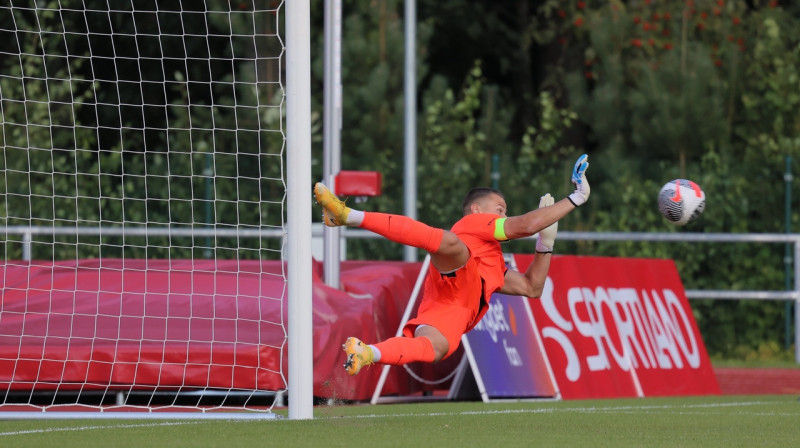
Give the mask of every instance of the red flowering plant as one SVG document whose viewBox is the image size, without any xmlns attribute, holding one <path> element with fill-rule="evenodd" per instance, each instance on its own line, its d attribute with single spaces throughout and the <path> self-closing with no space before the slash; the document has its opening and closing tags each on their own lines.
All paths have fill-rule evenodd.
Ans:
<svg viewBox="0 0 800 448">
<path fill-rule="evenodd" d="M 747 36 L 744 21 L 747 5 L 744 0 L 690 0 L 666 2 L 648 1 L 583 1 L 553 3 L 557 11 L 554 29 L 565 54 L 583 54 L 583 70 L 578 74 L 564 77 L 572 106 L 594 131 L 600 133 L 599 141 L 616 138 L 622 130 L 633 131 L 633 144 L 645 150 L 659 153 L 668 158 L 676 158 L 682 167 L 688 158 L 696 158 L 708 144 L 718 145 L 719 129 L 726 127 L 726 105 L 732 89 L 736 88 L 736 74 L 730 69 L 740 65 L 747 48 Z M 653 126 L 658 120 L 663 126 Z"/>
</svg>

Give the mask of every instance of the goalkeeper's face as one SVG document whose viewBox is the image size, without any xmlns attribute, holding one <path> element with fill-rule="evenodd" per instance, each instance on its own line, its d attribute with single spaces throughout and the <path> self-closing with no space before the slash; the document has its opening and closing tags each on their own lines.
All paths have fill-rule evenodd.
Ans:
<svg viewBox="0 0 800 448">
<path fill-rule="evenodd" d="M 498 215 L 502 217 L 506 217 L 507 206 L 505 200 L 499 195 L 492 193 L 477 200 L 470 208 L 473 213 L 485 213 Z"/>
</svg>

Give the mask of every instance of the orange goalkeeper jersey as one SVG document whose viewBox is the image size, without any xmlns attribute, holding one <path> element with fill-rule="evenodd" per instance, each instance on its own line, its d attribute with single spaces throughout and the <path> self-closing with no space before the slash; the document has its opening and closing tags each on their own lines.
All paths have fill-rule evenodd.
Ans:
<svg viewBox="0 0 800 448">
<path fill-rule="evenodd" d="M 503 222 L 496 222 L 503 217 L 493 214 L 471 214 L 463 217 L 451 229 L 466 245 L 470 249 L 471 257 L 477 262 L 480 275 L 484 282 L 484 288 L 485 300 L 488 302 L 492 294 L 501 288 L 504 284 L 504 275 L 507 269 L 498 237 L 504 242 L 506 240 L 503 232 L 497 232 L 496 225 L 502 226 Z"/>
<path fill-rule="evenodd" d="M 459 346 L 461 336 L 475 326 L 487 311 L 491 294 L 499 290 L 504 284 L 505 264 L 498 238 L 503 241 L 506 239 L 502 228 L 502 217 L 494 214 L 471 214 L 462 218 L 451 229 L 465 244 L 471 253 L 466 265 L 451 273 L 442 274 L 435 269 L 429 269 L 423 297 L 419 307 L 417 316 L 406 323 L 403 330 L 404 336 L 413 337 L 418 325 L 430 325 L 440 331 L 449 342 L 449 350 L 446 356 L 450 356 Z"/>
</svg>

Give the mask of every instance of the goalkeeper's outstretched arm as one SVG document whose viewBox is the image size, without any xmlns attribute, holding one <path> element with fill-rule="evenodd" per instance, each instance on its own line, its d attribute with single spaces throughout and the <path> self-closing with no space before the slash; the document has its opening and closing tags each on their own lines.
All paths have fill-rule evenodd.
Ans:
<svg viewBox="0 0 800 448">
<path fill-rule="evenodd" d="M 568 197 L 556 203 L 549 193 L 540 199 L 539 208 L 523 215 L 506 218 L 504 225 L 506 235 L 509 239 L 525 237 L 538 233 L 535 258 L 524 274 L 510 270 L 506 272 L 504 285 L 500 291 L 507 294 L 538 298 L 542 294 L 549 269 L 558 226 L 558 220 L 589 199 L 590 188 L 584 172 L 588 167 L 588 157 L 584 154 L 577 161 L 573 169 L 571 180 L 575 184 L 576 190 Z"/>
<path fill-rule="evenodd" d="M 589 165 L 588 157 L 585 153 L 577 160 L 572 172 L 571 180 L 575 186 L 575 191 L 567 197 L 550 206 L 536 209 L 524 214 L 507 218 L 504 225 L 505 234 L 508 239 L 515 239 L 531 236 L 561 219 L 573 210 L 587 201 L 590 194 L 590 187 L 585 172 Z"/>
</svg>

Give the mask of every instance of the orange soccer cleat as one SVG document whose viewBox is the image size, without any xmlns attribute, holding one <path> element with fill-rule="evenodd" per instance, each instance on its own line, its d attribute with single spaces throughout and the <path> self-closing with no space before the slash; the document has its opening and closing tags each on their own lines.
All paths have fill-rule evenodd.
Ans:
<svg viewBox="0 0 800 448">
<path fill-rule="evenodd" d="M 343 345 L 342 347 L 347 355 L 347 359 L 344 365 L 344 367 L 349 375 L 356 375 L 365 366 L 373 364 L 374 355 L 371 347 L 354 337 L 349 337 Z"/>
<path fill-rule="evenodd" d="M 347 217 L 350 211 L 343 201 L 339 200 L 322 182 L 317 182 L 314 187 L 314 191 L 317 203 L 323 207 L 323 221 L 325 225 L 332 227 L 346 225 L 347 221 Z"/>
</svg>

